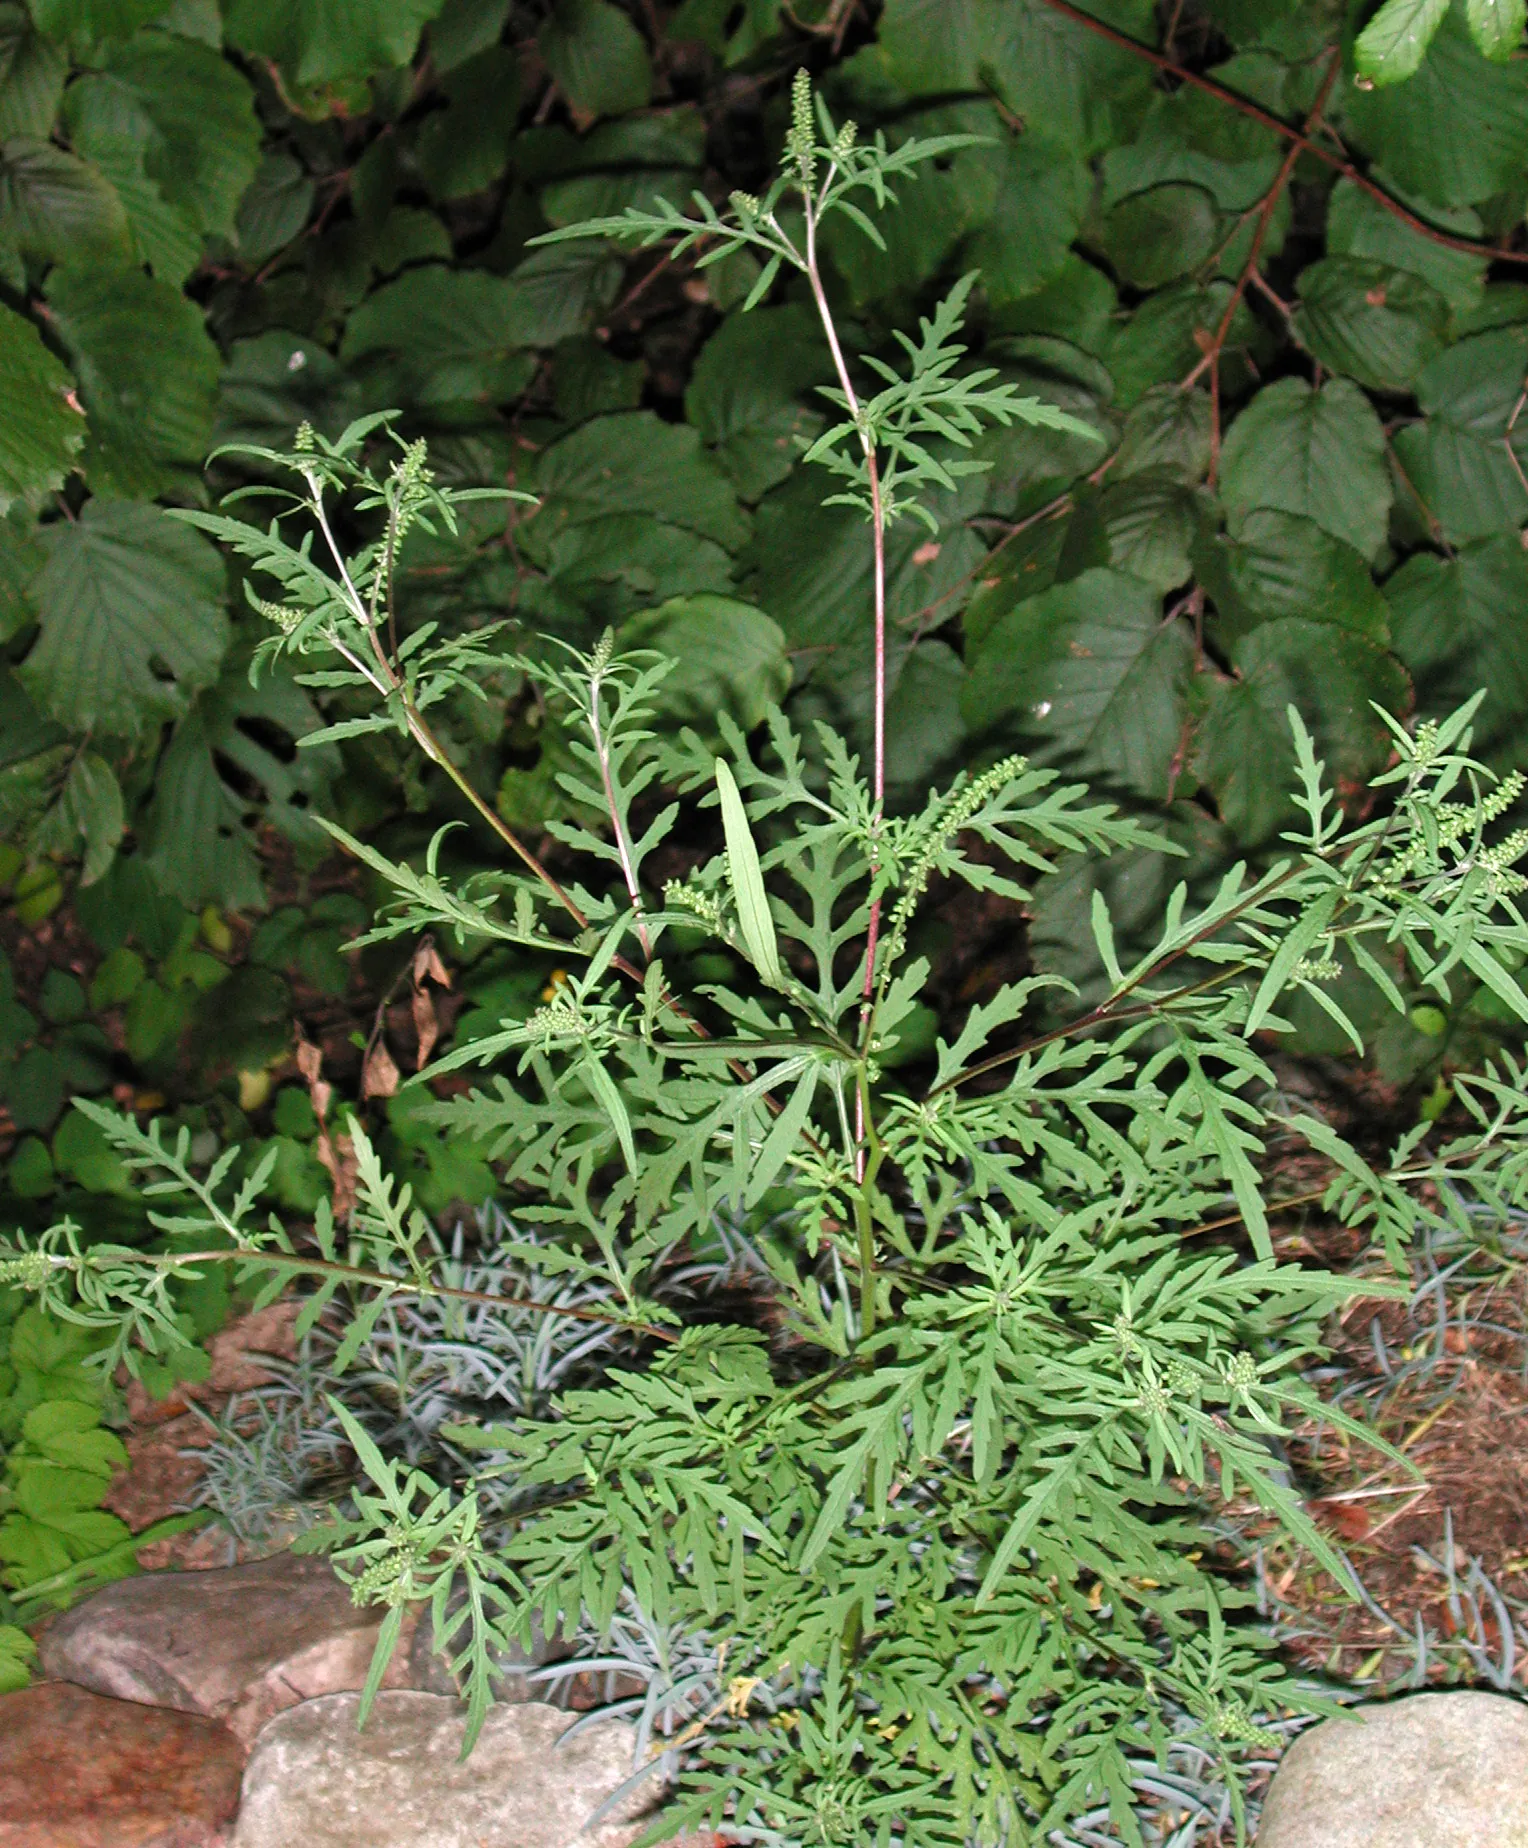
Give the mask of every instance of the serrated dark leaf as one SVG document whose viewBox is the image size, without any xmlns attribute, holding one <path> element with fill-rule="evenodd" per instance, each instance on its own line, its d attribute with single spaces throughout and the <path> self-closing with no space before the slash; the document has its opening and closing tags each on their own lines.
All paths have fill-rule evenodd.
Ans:
<svg viewBox="0 0 1528 1848">
<path fill-rule="evenodd" d="M 59 523 L 48 530 L 49 557 L 33 588 L 41 630 L 19 673 L 40 706 L 71 727 L 131 738 L 146 725 L 183 710 L 188 691 L 212 680 L 227 643 L 230 628 L 222 606 L 223 562 L 209 543 L 153 506 L 99 499 L 88 502 L 78 519 Z"/>
</svg>

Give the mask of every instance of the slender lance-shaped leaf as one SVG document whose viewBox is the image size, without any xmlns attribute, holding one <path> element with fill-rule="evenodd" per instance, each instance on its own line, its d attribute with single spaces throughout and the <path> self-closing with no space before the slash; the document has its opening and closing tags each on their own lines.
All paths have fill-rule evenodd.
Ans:
<svg viewBox="0 0 1528 1848">
<path fill-rule="evenodd" d="M 1256 993 L 1244 1030 L 1248 1038 L 1261 1026 L 1298 965 L 1329 925 L 1339 896 L 1335 890 L 1316 900 L 1282 943 L 1269 966 Z"/>
<path fill-rule="evenodd" d="M 616 1084 L 598 1057 L 591 1053 L 581 1063 L 579 1069 L 594 1096 L 609 1117 L 618 1139 L 629 1171 L 635 1175 L 637 1171 L 637 1159 L 630 1117 Z"/>
<path fill-rule="evenodd" d="M 758 854 L 733 773 L 724 760 L 716 760 L 716 780 L 720 798 L 733 893 L 744 943 L 761 976 L 778 987 L 783 981 L 777 941 Z"/>
</svg>

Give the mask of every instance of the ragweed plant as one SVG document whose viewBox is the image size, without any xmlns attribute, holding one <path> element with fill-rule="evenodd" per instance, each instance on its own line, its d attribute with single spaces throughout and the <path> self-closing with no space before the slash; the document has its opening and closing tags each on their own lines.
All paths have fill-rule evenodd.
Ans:
<svg viewBox="0 0 1528 1848">
<path fill-rule="evenodd" d="M 929 887 L 956 881 L 1024 903 L 1060 855 L 1152 846 L 1139 824 L 1018 758 L 992 763 L 895 818 L 881 804 L 882 702 L 870 775 L 829 729 L 805 741 L 777 711 L 753 738 L 721 719 L 724 755 L 652 724 L 665 663 L 651 656 L 393 638 L 384 611 L 404 526 L 453 517 L 416 447 L 373 467 L 363 426 L 262 458 L 299 481 L 290 529 L 196 516 L 284 588 L 267 656 L 308 658 L 376 698 L 370 717 L 439 750 L 424 715 L 436 688 L 487 656 L 561 695 L 574 731 L 568 793 L 605 825 L 558 824 L 589 873 L 563 885 L 535 862 L 455 883 L 432 852 L 411 867 L 332 829 L 393 891 L 372 939 L 432 930 L 549 952 L 570 975 L 536 1010 L 444 1055 L 423 1076 L 473 1071 L 477 1087 L 429 1107 L 436 1121 L 489 1147 L 525 1239 L 515 1261 L 576 1288 L 528 1290 L 505 1306 L 608 1330 L 602 1371 L 507 1419 L 449 1423 L 439 1435 L 473 1466 L 446 1480 L 384 1453 L 349 1411 L 335 1410 L 372 1483 L 319 1537 L 357 1593 L 390 1608 L 373 1686 L 406 1606 L 425 1600 L 477 1729 L 501 1652 L 534 1631 L 607 1635 L 632 1618 L 711 1668 L 684 1733 L 653 1744 L 686 1767 L 663 1827 L 707 1823 L 770 1845 L 1033 1843 L 1104 1809 L 1131 1840 L 1134 1767 L 1193 1740 L 1227 1764 L 1268 1741 L 1259 1716 L 1310 1703 L 1249 1620 L 1250 1595 L 1213 1554 L 1211 1498 L 1251 1497 L 1344 1583 L 1348 1568 L 1307 1515 L 1270 1448 L 1286 1418 L 1322 1415 L 1383 1448 L 1302 1382 L 1326 1313 L 1367 1285 L 1276 1259 L 1260 1166 L 1265 1132 L 1304 1136 L 1336 1166 L 1325 1204 L 1399 1256 L 1415 1227 L 1467 1200 L 1522 1205 L 1528 1120 L 1515 1068 L 1458 1080 L 1466 1132 L 1411 1134 L 1381 1171 L 1315 1118 L 1274 1115 L 1276 1083 L 1262 1046 L 1295 992 L 1340 1015 L 1326 979 L 1341 954 L 1394 1005 L 1466 968 L 1524 1020 L 1521 840 L 1488 838 L 1506 798 L 1470 752 L 1470 709 L 1395 740 L 1376 815 L 1353 822 L 1335 802 L 1309 736 L 1291 711 L 1304 820 L 1266 871 L 1234 866 L 1205 905 L 1175 890 L 1153 946 L 1126 965 L 1102 897 L 1091 919 L 1108 991 L 1057 1025 L 1052 976 L 1023 976 L 946 1025 L 927 1067 L 889 1064 L 929 978 L 910 928 Z M 86 1249 L 66 1223 L 0 1265 L 60 1316 L 111 1330 L 110 1363 L 174 1344 L 169 1281 L 224 1261 L 269 1292 L 307 1282 L 306 1322 L 344 1312 L 335 1372 L 355 1362 L 404 1295 L 446 1305 L 483 1296 L 442 1267 L 426 1223 L 356 1125 L 358 1204 L 348 1225 L 260 1220 L 257 1170 L 235 1191 L 231 1157 L 205 1178 L 158 1131 L 86 1105 L 129 1167 L 153 1178 L 167 1250 Z M 876 556 L 899 499 L 951 472 L 976 420 L 1032 410 L 926 353 L 949 354 L 954 309 L 934 316 L 895 403 L 857 396 L 815 265 L 815 225 L 914 166 L 917 149 L 864 149 L 813 112 L 802 89 L 781 183 L 763 200 L 640 220 L 638 235 L 762 244 L 806 273 L 835 351 L 846 423 L 819 444 L 864 496 Z M 670 1285 L 722 1223 L 743 1227 L 769 1312 L 728 1322 L 692 1314 Z M 712 814 L 723 850 L 660 889 L 648 869 L 685 803 Z M 346 495 L 384 520 L 384 538 L 349 559 L 329 504 Z M 723 947 L 741 979 L 691 980 L 694 945 Z"/>
</svg>

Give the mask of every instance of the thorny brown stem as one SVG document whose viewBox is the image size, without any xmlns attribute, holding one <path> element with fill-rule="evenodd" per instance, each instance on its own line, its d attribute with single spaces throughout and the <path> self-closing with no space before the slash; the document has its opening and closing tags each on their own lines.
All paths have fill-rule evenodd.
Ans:
<svg viewBox="0 0 1528 1848">
<path fill-rule="evenodd" d="M 1191 70 L 1112 27 L 1065 0 L 1042 0 L 1043 4 L 1087 30 L 1136 55 L 1166 75 L 1211 94 L 1348 179 L 1416 233 L 1444 247 L 1487 259 L 1528 264 L 1528 252 L 1459 237 L 1436 229 L 1408 209 L 1350 161 L 1309 139 L 1306 133 L 1216 81 Z"/>
<path fill-rule="evenodd" d="M 995 557 L 1007 546 L 1024 532 L 1067 509 L 1073 500 L 1072 490 L 1066 490 L 1026 517 L 1010 524 L 1001 539 L 994 545 L 942 595 L 922 607 L 910 617 L 899 618 L 899 622 L 913 630 L 915 641 L 920 640 L 927 631 L 926 620 L 955 598 L 980 573 L 986 571 Z"/>
<path fill-rule="evenodd" d="M 1287 324 L 1293 320 L 1293 308 L 1279 296 L 1259 270 L 1253 270 L 1249 277 L 1249 282 L 1278 312 Z"/>
<path fill-rule="evenodd" d="M 1289 183 L 1303 144 L 1295 141 L 1289 147 L 1277 173 L 1261 203 L 1247 258 L 1203 357 L 1183 383 L 1186 390 L 1205 369 L 1209 370 L 1212 408 L 1207 482 L 1212 492 L 1217 483 L 1221 445 L 1220 361 L 1236 312 L 1256 272 L 1276 208 Z M 1305 136 L 1317 131 L 1342 60 L 1340 50 L 1332 51 L 1316 100 L 1305 122 Z"/>
</svg>

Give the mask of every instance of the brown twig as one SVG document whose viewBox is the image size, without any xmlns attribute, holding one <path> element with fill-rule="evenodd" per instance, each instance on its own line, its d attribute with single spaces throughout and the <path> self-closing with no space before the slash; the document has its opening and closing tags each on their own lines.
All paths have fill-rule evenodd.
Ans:
<svg viewBox="0 0 1528 1848">
<path fill-rule="evenodd" d="M 1324 1187 L 1270 1201 L 1266 1205 L 1265 1210 L 1270 1216 L 1302 1206 L 1319 1203 L 1325 1196 L 1327 1189 Z M 1179 1236 L 1185 1239 L 1232 1227 L 1243 1222 L 1243 1213 L 1235 1211 L 1214 1219 L 1202 1222 L 1183 1231 Z"/>
<path fill-rule="evenodd" d="M 841 52 L 843 41 L 856 10 L 858 0 L 833 0 L 824 20 L 814 23 L 801 19 L 790 0 L 780 0 L 781 10 L 794 29 L 812 37 L 831 39 L 833 56 Z"/>
<path fill-rule="evenodd" d="M 1492 260 L 1528 264 L 1528 252 L 1484 243 L 1440 231 L 1412 212 L 1349 161 L 1308 138 L 1306 134 L 1227 87 L 1184 66 L 1097 19 L 1066 0 L 1043 0 L 1053 11 L 1149 63 L 1164 74 L 1213 95 L 1351 181 L 1416 233 L 1442 246 Z"/>
<path fill-rule="evenodd" d="M 1217 482 L 1221 448 L 1220 361 L 1235 315 L 1256 272 L 1277 205 L 1288 187 L 1303 144 L 1292 142 L 1259 208 L 1248 254 L 1215 331 L 1200 361 L 1184 382 L 1187 389 L 1205 369 L 1209 370 L 1212 408 L 1207 483 L 1213 492 Z M 1340 50 L 1332 52 L 1314 104 L 1305 122 L 1305 136 L 1317 131 L 1342 60 Z"/>
<path fill-rule="evenodd" d="M 925 619 L 935 613 L 956 596 L 979 574 L 987 569 L 993 558 L 1022 533 L 1067 509 L 1073 502 L 1073 490 L 1066 490 L 1023 519 L 1011 523 L 999 522 L 986 515 L 990 523 L 1007 523 L 1007 530 L 999 541 L 994 545 L 942 595 L 909 616 L 896 618 L 900 626 L 912 628 L 915 644 L 926 632 Z M 1115 464 L 1120 452 L 1116 447 L 1087 477 L 1088 484 L 1096 487 Z M 977 525 L 985 516 L 973 516 L 968 525 Z"/>
<path fill-rule="evenodd" d="M 1513 441 L 1519 418 L 1528 402 L 1528 377 L 1524 382 L 1509 418 L 1501 442 L 1524 494 L 1528 498 L 1528 481 L 1515 450 Z"/>
<path fill-rule="evenodd" d="M 1254 270 L 1249 277 L 1249 282 L 1278 312 L 1287 323 L 1292 322 L 1294 312 L 1290 305 L 1275 291 L 1259 270 Z"/>
<path fill-rule="evenodd" d="M 909 616 L 898 619 L 900 625 L 913 629 L 915 643 L 927 632 L 925 619 L 933 615 L 958 595 L 979 573 L 984 572 L 1001 551 L 1024 532 L 1067 509 L 1072 501 L 1072 493 L 1067 489 L 1033 513 L 1010 525 L 1000 540 L 994 545 L 944 593 Z"/>
<path fill-rule="evenodd" d="M 666 250 L 655 265 L 648 269 L 603 318 L 605 324 L 612 323 L 626 311 L 673 262 L 673 250 Z"/>
</svg>

